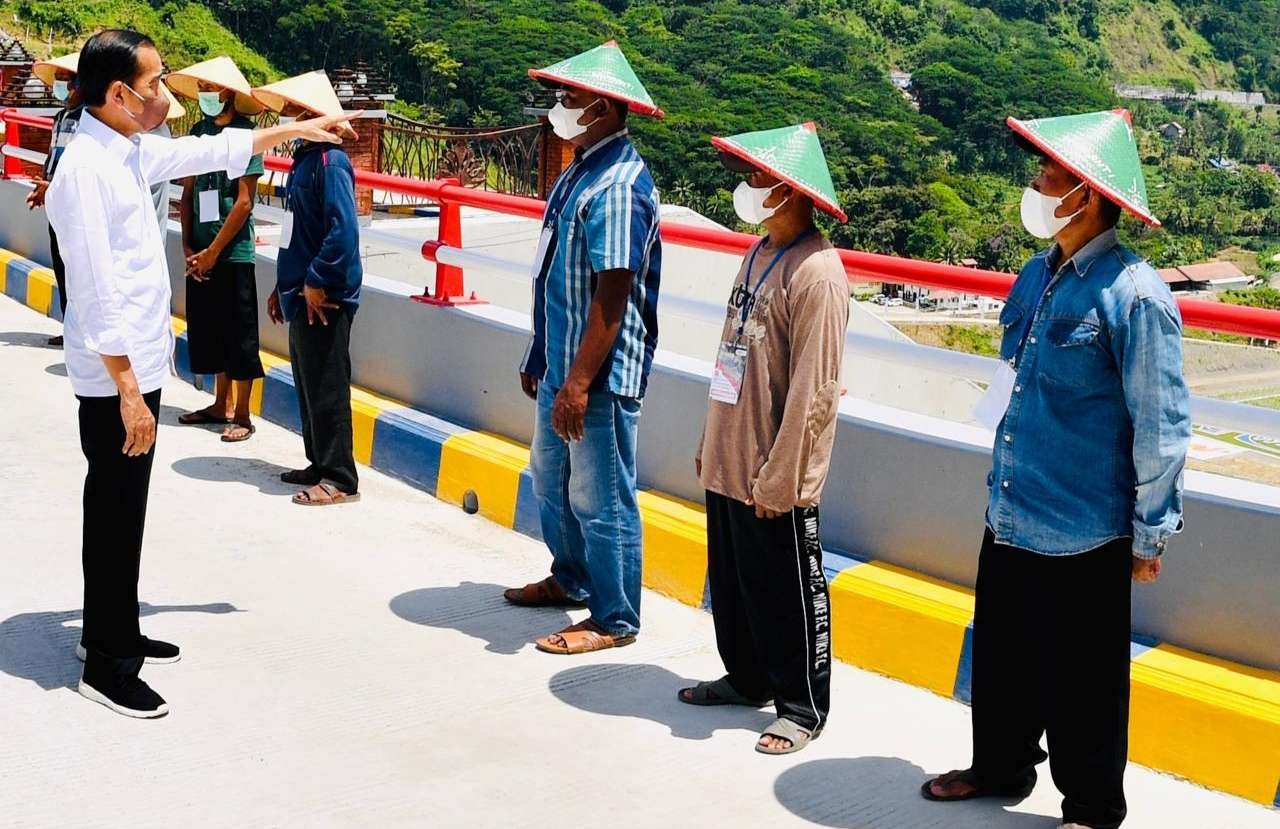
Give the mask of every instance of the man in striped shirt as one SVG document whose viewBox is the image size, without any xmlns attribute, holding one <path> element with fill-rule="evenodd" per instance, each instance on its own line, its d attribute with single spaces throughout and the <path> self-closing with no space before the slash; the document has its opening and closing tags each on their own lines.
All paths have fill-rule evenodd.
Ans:
<svg viewBox="0 0 1280 829">
<path fill-rule="evenodd" d="M 548 117 L 559 136 L 575 145 L 574 160 L 557 181 L 548 200 L 535 268 L 533 335 L 520 371 L 523 390 L 537 402 L 531 464 L 543 535 L 554 557 L 549 578 L 505 593 L 507 600 L 522 606 L 588 606 L 590 618 L 536 642 L 539 649 L 555 653 L 583 653 L 632 643 L 638 633 L 641 586 L 641 527 L 636 491 L 636 434 L 643 396 L 656 345 L 660 257 L 658 196 L 647 167 L 627 137 L 627 111 L 661 116 L 615 44 L 609 43 L 531 75 L 555 87 L 558 102 Z"/>
</svg>

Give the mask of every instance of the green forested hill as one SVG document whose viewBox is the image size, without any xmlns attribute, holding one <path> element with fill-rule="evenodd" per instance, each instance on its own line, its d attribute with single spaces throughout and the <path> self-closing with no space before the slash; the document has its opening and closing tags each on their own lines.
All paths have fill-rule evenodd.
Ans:
<svg viewBox="0 0 1280 829">
<path fill-rule="evenodd" d="M 145 0 L 0 0 L 0 26 L 19 38 L 39 57 L 45 57 L 50 45 L 58 55 L 75 50 L 96 29 L 114 27 L 133 28 L 146 33 L 155 40 L 169 65 L 176 69 L 215 55 L 230 55 L 252 83 L 262 83 L 278 74 L 267 60 L 225 28 L 206 4 L 181 2 L 150 3 Z"/>
<path fill-rule="evenodd" d="M 659 122 L 634 118 L 633 128 L 667 201 L 686 204 L 731 224 L 734 220 L 726 190 L 735 182 L 716 165 L 706 136 L 816 119 L 850 222 L 832 230 L 842 244 L 933 259 L 975 258 L 988 267 L 1015 268 L 1034 246 L 1017 225 L 1016 200 L 1028 172 L 1027 160 L 1012 147 L 1002 121 L 1009 114 L 1031 117 L 1115 106 L 1114 81 L 1253 89 L 1280 98 L 1280 0 L 565 0 L 79 0 L 10 0 L 20 14 L 57 29 L 59 14 L 81 27 L 121 20 L 122 9 L 132 8 L 142 27 L 172 25 L 162 44 L 170 54 L 180 49 L 193 58 L 224 51 L 251 63 L 250 47 L 285 73 L 367 59 L 395 81 L 400 97 L 427 117 L 456 124 L 521 122 L 524 96 L 533 86 L 524 73 L 614 37 L 669 117 Z M 1196 103 L 1172 112 L 1160 105 L 1133 105 L 1157 214 L 1169 218 L 1165 234 L 1125 227 L 1130 240 L 1160 264 L 1197 261 L 1230 244 L 1261 252 L 1280 243 L 1280 181 L 1250 168 L 1233 174 L 1214 169 L 1208 160 L 1224 155 L 1246 164 L 1280 163 L 1280 129 L 1274 115 Z M 891 68 L 913 73 L 915 102 L 888 82 Z M 1186 137 L 1166 142 L 1153 129 L 1172 119 L 1186 126 Z M 272 70 L 261 58 L 251 76 Z"/>
</svg>

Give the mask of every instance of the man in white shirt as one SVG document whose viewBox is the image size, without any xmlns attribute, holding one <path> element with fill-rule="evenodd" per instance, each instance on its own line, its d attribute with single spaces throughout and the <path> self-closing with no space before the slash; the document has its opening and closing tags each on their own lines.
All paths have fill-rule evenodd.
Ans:
<svg viewBox="0 0 1280 829">
<path fill-rule="evenodd" d="M 82 449 L 89 464 L 84 491 L 83 563 L 85 587 L 83 635 L 78 653 L 86 659 L 79 693 L 122 714 L 142 718 L 163 716 L 169 710 L 165 701 L 137 676 L 144 662 L 177 662 L 178 647 L 142 637 L 139 629 L 137 583 L 161 388 L 169 376 L 173 346 L 167 264 L 150 190 L 153 184 L 215 170 L 242 171 L 251 156 L 295 137 L 317 142 L 336 140 L 329 129 L 346 117 L 322 118 L 264 130 L 227 130 L 215 137 L 167 139 L 145 134 L 163 121 L 170 102 L 161 89 L 162 62 L 151 39 L 127 30 L 106 30 L 89 39 L 80 55 L 78 76 L 85 110 L 76 136 L 65 149 L 45 202 L 66 263 L 68 304 L 64 327 L 67 372 L 78 401 Z"/>
</svg>

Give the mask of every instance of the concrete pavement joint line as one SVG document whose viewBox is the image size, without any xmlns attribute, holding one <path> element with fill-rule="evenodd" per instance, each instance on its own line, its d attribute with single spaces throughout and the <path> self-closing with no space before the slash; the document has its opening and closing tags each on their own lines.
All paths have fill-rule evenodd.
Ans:
<svg viewBox="0 0 1280 829">
<path fill-rule="evenodd" d="M 1260 670 L 1142 639 L 1134 646 L 1130 740 L 1132 760 L 1270 806 L 1280 806 L 1280 673 Z M 973 591 L 883 562 L 865 561 L 833 552 L 829 556 L 834 645 L 837 659 L 969 703 Z M 524 534 L 539 538 L 526 447 L 499 435 L 468 430 L 367 390 L 352 388 L 353 426 L 358 460 L 459 507 L 468 491 L 476 493 L 482 516 Z M 699 504 L 647 490 L 640 495 L 644 533 L 644 586 L 694 607 L 706 607 L 705 513 Z M 301 430 L 289 362 L 263 351 L 267 375 L 252 395 L 252 413 L 297 432 Z M 57 290 L 49 270 L 0 249 L 0 276 L 5 293 L 43 314 L 57 313 Z M 178 375 L 210 392 L 212 377 L 195 377 L 190 371 L 184 321 L 174 318 Z"/>
</svg>

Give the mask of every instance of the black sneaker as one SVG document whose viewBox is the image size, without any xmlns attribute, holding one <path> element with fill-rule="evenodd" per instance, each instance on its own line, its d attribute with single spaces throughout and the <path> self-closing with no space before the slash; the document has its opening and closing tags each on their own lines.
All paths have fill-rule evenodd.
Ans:
<svg viewBox="0 0 1280 829">
<path fill-rule="evenodd" d="M 77 690 L 85 698 L 101 704 L 122 715 L 134 718 L 158 718 L 166 715 L 169 709 L 165 700 L 136 675 L 142 664 L 142 657 L 124 660 L 114 659 L 95 653 L 92 659 L 88 660 Z"/>
<path fill-rule="evenodd" d="M 170 643 L 157 640 L 152 640 L 142 636 L 144 658 L 146 664 L 171 664 L 180 661 L 181 657 L 179 647 Z M 86 661 L 87 652 L 82 643 L 78 643 L 75 650 L 77 658 L 82 662 Z"/>
</svg>

